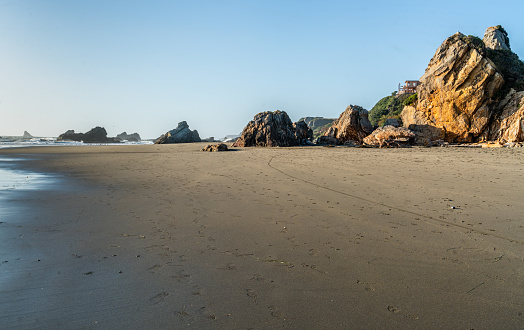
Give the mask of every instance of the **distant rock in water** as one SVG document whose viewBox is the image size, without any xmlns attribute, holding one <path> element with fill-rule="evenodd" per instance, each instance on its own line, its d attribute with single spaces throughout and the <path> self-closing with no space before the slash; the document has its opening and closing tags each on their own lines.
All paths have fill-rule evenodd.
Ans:
<svg viewBox="0 0 524 330">
<path fill-rule="evenodd" d="M 166 133 L 158 138 L 155 142 L 155 144 L 185 143 L 201 142 L 199 135 L 197 130 L 191 131 L 186 121 L 183 121 L 177 124 L 179 125 L 174 129 Z"/>
<path fill-rule="evenodd" d="M 24 139 L 32 139 L 33 137 L 31 134 L 26 131 L 24 131 L 24 133 L 22 137 Z"/>
<path fill-rule="evenodd" d="M 332 125 L 325 134 L 317 139 L 317 143 L 322 144 L 343 144 L 349 141 L 355 141 L 361 143 L 365 137 L 372 133 L 373 127 L 368 118 L 368 111 L 360 106 L 354 105 L 349 105 L 346 109 Z"/>
<path fill-rule="evenodd" d="M 125 132 L 122 133 L 117 135 L 115 139 L 122 141 L 126 140 L 132 142 L 140 142 L 141 140 L 141 136 L 137 133 L 128 134 Z"/>
<path fill-rule="evenodd" d="M 307 143 L 312 138 L 312 131 L 304 121 L 293 124 L 286 112 L 278 110 L 273 112 L 268 111 L 257 114 L 247 125 L 243 130 L 241 135 L 233 145 L 235 147 L 251 147 L 255 146 L 262 147 L 283 147 L 296 146 Z"/>
<path fill-rule="evenodd" d="M 87 143 L 117 143 L 118 141 L 113 138 L 108 138 L 105 128 L 97 126 L 86 133 L 77 133 L 73 130 L 69 130 L 62 134 L 57 138 L 57 141 L 75 141 Z"/>
</svg>

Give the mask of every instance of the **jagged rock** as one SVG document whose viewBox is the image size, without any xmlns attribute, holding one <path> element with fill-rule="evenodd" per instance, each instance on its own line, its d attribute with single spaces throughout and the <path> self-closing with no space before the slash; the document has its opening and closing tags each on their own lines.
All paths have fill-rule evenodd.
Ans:
<svg viewBox="0 0 524 330">
<path fill-rule="evenodd" d="M 214 152 L 227 151 L 229 150 L 226 144 L 220 143 L 222 144 L 210 145 L 209 145 L 202 149 L 200 150 L 203 151 Z"/>
<path fill-rule="evenodd" d="M 364 144 L 381 147 L 398 147 L 412 145 L 414 142 L 415 137 L 415 133 L 404 127 L 385 126 L 377 129 L 371 134 L 363 139 Z"/>
<path fill-rule="evenodd" d="M 57 138 L 57 141 L 62 141 L 66 140 L 82 142 L 87 143 L 115 143 L 120 142 L 112 138 L 108 138 L 105 128 L 98 126 L 85 133 L 77 133 L 73 130 L 69 130 L 62 134 Z"/>
<path fill-rule="evenodd" d="M 483 41 L 486 47 L 495 50 L 510 50 L 509 39 L 505 30 L 499 26 L 493 26 L 495 27 L 490 27 L 486 30 L 484 34 Z"/>
<path fill-rule="evenodd" d="M 317 139 L 317 143 L 323 144 L 324 143 L 330 143 L 343 144 L 347 141 L 351 140 L 360 142 L 374 130 L 368 118 L 368 111 L 361 107 L 354 105 L 349 105 L 346 109 L 332 125 L 325 134 Z"/>
<path fill-rule="evenodd" d="M 32 139 L 33 137 L 31 134 L 26 131 L 24 131 L 24 133 L 22 137 L 24 139 Z"/>
<path fill-rule="evenodd" d="M 305 121 L 299 121 L 295 123 L 293 123 L 293 127 L 295 130 L 295 138 L 301 146 L 310 143 L 313 138 L 313 131 L 308 125 Z"/>
<path fill-rule="evenodd" d="M 522 127 L 524 118 L 522 108 L 522 95 L 511 88 L 523 91 L 524 73 L 524 64 L 510 50 L 506 32 L 500 27 L 487 29 L 483 42 L 478 38 L 457 33 L 447 39 L 437 50 L 421 79 L 421 84 L 417 87 L 418 101 L 412 106 L 406 106 L 401 114 L 402 124 L 416 133 L 417 143 L 431 144 L 433 140 L 442 140 L 453 143 L 468 143 L 480 141 L 496 140 L 503 142 L 523 140 Z"/>
<path fill-rule="evenodd" d="M 201 142 L 199 135 L 197 130 L 191 131 L 186 121 L 181 121 L 183 122 L 179 122 L 177 127 L 161 136 L 155 141 L 155 144 L 184 143 Z"/>
<path fill-rule="evenodd" d="M 309 136 L 310 133 L 304 133 L 303 128 L 303 124 L 297 124 L 299 132 L 297 133 L 297 126 L 293 124 L 286 112 L 278 110 L 273 112 L 268 111 L 257 114 L 247 125 L 243 130 L 241 135 L 233 145 L 235 147 L 250 147 L 254 146 L 265 147 L 282 147 L 297 146 L 303 141 L 305 136 Z"/>
<path fill-rule="evenodd" d="M 136 142 L 140 142 L 141 140 L 141 138 L 139 134 L 137 133 L 128 134 L 125 132 L 122 133 L 117 135 L 115 139 L 122 141 L 127 140 L 127 141 Z"/>
</svg>

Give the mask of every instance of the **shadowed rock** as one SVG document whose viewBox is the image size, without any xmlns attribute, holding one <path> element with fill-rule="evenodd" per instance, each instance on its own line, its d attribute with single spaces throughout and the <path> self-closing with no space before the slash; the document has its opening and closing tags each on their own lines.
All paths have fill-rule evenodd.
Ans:
<svg viewBox="0 0 524 330">
<path fill-rule="evenodd" d="M 67 140 L 88 143 L 115 143 L 120 142 L 112 138 L 108 138 L 105 128 L 98 126 L 85 133 L 77 133 L 73 130 L 69 130 L 62 134 L 56 139 L 59 141 L 63 141 Z"/>
<path fill-rule="evenodd" d="M 235 147 L 250 147 L 254 146 L 265 147 L 284 147 L 295 146 L 306 143 L 311 140 L 312 132 L 307 126 L 306 122 L 301 122 L 293 124 L 286 112 L 278 110 L 273 112 L 268 111 L 257 114 L 247 125 L 243 130 L 241 135 L 233 145 Z"/>
<path fill-rule="evenodd" d="M 175 129 L 169 131 L 160 137 L 155 141 L 155 144 L 185 143 L 201 142 L 199 135 L 197 130 L 191 131 L 186 121 L 181 121 Z"/>
</svg>

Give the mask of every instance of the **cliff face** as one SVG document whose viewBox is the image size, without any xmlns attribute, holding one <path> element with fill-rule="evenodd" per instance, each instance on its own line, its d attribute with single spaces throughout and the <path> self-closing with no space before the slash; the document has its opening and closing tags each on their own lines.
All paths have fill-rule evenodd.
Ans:
<svg viewBox="0 0 524 330">
<path fill-rule="evenodd" d="M 512 77 L 502 74 L 506 71 L 501 66 L 500 57 L 514 59 L 515 55 L 509 49 L 507 35 L 501 27 L 487 29 L 484 40 L 458 33 L 448 38 L 437 50 L 420 81 L 421 85 L 417 88 L 418 100 L 415 106 L 404 107 L 401 116 L 404 125 L 417 133 L 417 141 L 442 139 L 451 142 L 473 142 L 487 140 L 497 140 L 501 142 L 511 142 L 522 141 L 522 135 L 516 127 L 522 127 L 523 122 L 521 102 L 522 95 L 513 89 L 515 79 L 513 70 Z M 497 59 L 498 67 L 487 55 L 491 54 Z"/>
</svg>

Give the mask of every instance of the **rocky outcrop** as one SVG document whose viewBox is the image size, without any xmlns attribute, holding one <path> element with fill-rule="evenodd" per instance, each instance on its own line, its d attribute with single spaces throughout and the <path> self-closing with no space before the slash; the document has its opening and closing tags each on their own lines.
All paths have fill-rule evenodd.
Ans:
<svg viewBox="0 0 524 330">
<path fill-rule="evenodd" d="M 349 105 L 346 109 L 332 125 L 325 134 L 317 139 L 317 143 L 322 144 L 343 144 L 348 141 L 354 141 L 361 142 L 368 135 L 372 133 L 373 128 L 368 118 L 368 111 L 361 107 L 354 105 Z"/>
<path fill-rule="evenodd" d="M 204 148 L 200 151 L 214 152 L 228 151 L 229 150 L 226 144 L 220 143 L 221 144 L 209 145 Z"/>
<path fill-rule="evenodd" d="M 125 132 L 122 133 L 117 135 L 115 139 L 122 141 L 139 142 L 141 141 L 141 138 L 139 134 L 137 133 L 128 134 Z"/>
<path fill-rule="evenodd" d="M 490 27 L 485 31 L 484 36 L 482 40 L 486 47 L 495 50 L 510 50 L 509 39 L 506 31 L 500 26 L 493 26 L 495 27 Z"/>
<path fill-rule="evenodd" d="M 33 137 L 29 132 L 25 131 L 24 132 L 24 133 L 22 137 L 22 139 L 32 139 Z"/>
<path fill-rule="evenodd" d="M 88 143 L 115 143 L 120 142 L 112 138 L 107 137 L 107 133 L 104 127 L 96 127 L 85 133 L 77 133 L 73 130 L 69 130 L 62 134 L 57 138 L 57 141 L 74 141 Z"/>
<path fill-rule="evenodd" d="M 408 146 L 413 144 L 415 140 L 415 133 L 404 127 L 385 126 L 377 129 L 371 134 L 364 138 L 363 141 L 364 144 L 379 147 L 399 147 Z"/>
<path fill-rule="evenodd" d="M 190 130 L 188 125 L 186 121 L 183 121 L 178 123 L 177 127 L 161 136 L 155 141 L 155 144 L 185 143 L 201 142 L 199 135 L 197 130 Z"/>
<path fill-rule="evenodd" d="M 293 124 L 286 112 L 278 110 L 273 112 L 268 111 L 257 114 L 252 121 L 249 122 L 243 130 L 241 135 L 233 145 L 235 147 L 283 147 L 296 146 L 307 141 L 312 134 L 309 128 L 306 132 L 304 125 L 299 123 Z"/>
<path fill-rule="evenodd" d="M 295 123 L 293 123 L 293 127 L 295 131 L 295 138 L 298 142 L 299 145 L 305 145 L 311 142 L 313 138 L 313 131 L 308 125 L 305 121 L 299 121 Z"/>
<path fill-rule="evenodd" d="M 522 121 L 518 94 L 512 88 L 521 88 L 524 80 L 524 64 L 510 51 L 506 33 L 501 27 L 488 28 L 483 41 L 478 38 L 457 33 L 445 40 L 435 53 L 421 79 L 421 84 L 417 87 L 418 101 L 412 106 L 406 106 L 401 114 L 402 124 L 417 133 L 416 142 L 426 144 L 434 140 L 442 140 L 456 143 L 475 142 L 489 140 L 499 140 L 503 142 L 521 138 L 516 128 Z M 503 45 L 508 46 L 506 50 Z"/>
</svg>

